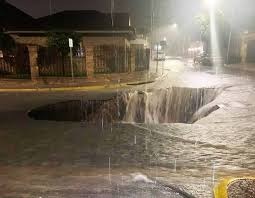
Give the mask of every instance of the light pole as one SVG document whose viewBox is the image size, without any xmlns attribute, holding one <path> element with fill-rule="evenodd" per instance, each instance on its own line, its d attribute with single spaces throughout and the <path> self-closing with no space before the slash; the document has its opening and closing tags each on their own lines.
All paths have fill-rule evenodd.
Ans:
<svg viewBox="0 0 255 198">
<path fill-rule="evenodd" d="M 157 55 L 157 62 L 156 69 L 156 73 L 158 73 L 158 68 L 159 54 L 159 46 L 160 46 L 158 42 L 157 44 L 157 48 L 156 46 L 157 53 L 156 51 Z"/>
<path fill-rule="evenodd" d="M 228 41 L 227 52 L 226 57 L 224 54 L 225 64 L 229 64 L 230 55 L 231 47 L 230 49 L 232 39 L 233 31 L 233 20 L 235 12 L 235 10 L 233 7 L 232 11 L 230 23 L 230 27 L 228 37 Z M 211 9 L 211 13 L 213 11 L 218 3 L 218 0 L 206 0 L 206 1 L 207 6 Z"/>
<path fill-rule="evenodd" d="M 49 0 L 49 7 L 50 15 L 52 15 L 52 0 Z"/>
<path fill-rule="evenodd" d="M 230 29 L 228 43 L 227 56 L 226 64 L 229 64 L 229 58 L 230 48 L 232 36 L 232 24 L 230 24 Z"/>
<path fill-rule="evenodd" d="M 230 29 L 228 43 L 227 56 L 227 60 L 226 64 L 229 64 L 229 60 L 230 48 L 232 36 L 232 30 L 233 26 L 232 26 L 234 14 L 235 13 L 235 9 L 233 9 L 232 12 L 232 18 L 230 22 Z"/>
<path fill-rule="evenodd" d="M 73 61 L 73 55 L 72 51 L 73 47 L 73 39 L 71 38 L 68 39 L 69 43 L 70 53 L 70 57 L 71 71 L 72 80 L 74 80 L 74 76 Z"/>
<path fill-rule="evenodd" d="M 114 0 L 111 0 L 111 24 L 113 28 L 114 24 L 114 18 L 113 14 L 115 5 L 114 2 Z"/>
<path fill-rule="evenodd" d="M 151 40 L 150 38 L 151 46 L 151 51 L 150 56 L 151 54 L 151 60 L 153 57 L 152 53 L 153 41 L 153 33 L 154 29 L 153 31 L 154 21 L 154 0 L 151 0 L 151 19 L 150 23 L 151 21 L 150 27 L 151 25 L 151 32 L 150 30 L 151 34 Z"/>
<path fill-rule="evenodd" d="M 181 48 L 177 48 L 173 46 L 175 45 L 176 47 L 176 42 L 178 47 L 179 45 L 178 38 L 179 32 L 180 34 L 179 29 L 179 25 L 176 23 L 172 23 L 168 25 L 168 29 L 167 29 L 170 35 L 171 35 L 170 38 L 170 43 L 172 43 L 168 45 L 168 52 L 172 55 L 176 55 L 176 52 Z"/>
<path fill-rule="evenodd" d="M 211 57 L 213 65 L 214 66 L 216 70 L 216 74 L 218 73 L 219 65 L 223 64 L 222 63 L 220 48 L 217 32 L 217 27 L 216 23 L 217 23 L 216 19 L 216 15 L 215 13 L 216 7 L 218 4 L 218 0 L 205 0 L 206 5 L 210 12 L 210 23 L 211 45 L 211 51 L 212 57 Z"/>
<path fill-rule="evenodd" d="M 234 13 L 235 10 L 233 8 L 232 13 L 232 19 L 230 25 L 230 30 L 228 40 L 227 56 L 225 57 L 226 59 L 226 64 L 230 63 L 229 62 L 230 47 L 231 43 L 232 35 L 232 27 L 233 29 L 232 25 Z M 207 6 L 211 11 L 212 12 L 215 8 L 218 3 L 218 0 L 205 0 Z"/>
<path fill-rule="evenodd" d="M 162 45 L 161 47 L 160 42 L 157 42 L 155 47 L 156 49 L 156 73 L 158 73 L 158 66 L 159 62 L 158 64 L 159 61 L 162 57 L 159 56 L 159 51 L 160 53 L 162 49 Z"/>
</svg>

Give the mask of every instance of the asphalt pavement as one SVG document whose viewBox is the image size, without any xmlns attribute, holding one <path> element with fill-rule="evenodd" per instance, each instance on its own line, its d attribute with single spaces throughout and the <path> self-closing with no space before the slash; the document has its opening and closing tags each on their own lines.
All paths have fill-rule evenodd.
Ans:
<svg viewBox="0 0 255 198">
<path fill-rule="evenodd" d="M 43 91 L 33 90 L 28 92 L 2 91 L 0 95 L 0 193 L 1 197 L 122 197 L 186 197 L 191 196 L 204 198 L 212 196 L 212 189 L 215 183 L 225 176 L 255 175 L 254 147 L 255 111 L 255 78 L 252 74 L 235 72 L 227 69 L 217 75 L 209 68 L 204 68 L 198 71 L 186 62 L 178 60 L 169 60 L 163 65 L 156 81 L 152 83 L 120 88 L 93 90 L 64 90 L 60 91 L 48 90 Z M 131 92 L 135 90 L 141 90 L 166 89 L 173 86 L 191 87 L 220 88 L 221 92 L 215 100 L 207 105 L 219 105 L 219 109 L 193 124 L 150 124 L 116 123 L 107 125 L 99 121 L 96 126 L 81 122 L 59 122 L 34 120 L 28 117 L 27 113 L 32 109 L 48 104 L 70 100 L 97 100 L 111 98 L 123 90 Z M 151 67 L 151 74 L 156 68 Z"/>
</svg>

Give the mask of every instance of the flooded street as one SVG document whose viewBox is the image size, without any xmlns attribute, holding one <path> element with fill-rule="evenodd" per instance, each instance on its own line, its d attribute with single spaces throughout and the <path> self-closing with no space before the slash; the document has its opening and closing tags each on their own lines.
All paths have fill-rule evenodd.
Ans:
<svg viewBox="0 0 255 198">
<path fill-rule="evenodd" d="M 145 85 L 128 87 L 122 90 L 131 93 L 135 91 L 154 92 L 153 90 L 161 90 L 160 94 L 148 99 L 136 98 L 136 105 L 132 107 L 127 104 L 127 112 L 133 109 L 128 118 L 113 122 L 105 122 L 104 118 L 97 120 L 96 124 L 83 121 L 74 122 L 66 121 L 60 121 L 34 120 L 28 116 L 28 112 L 39 107 L 60 102 L 76 100 L 80 101 L 93 100 L 105 100 L 116 96 L 116 90 L 90 91 L 55 92 L 0 93 L 0 184 L 2 197 L 56 197 L 190 197 L 212 197 L 212 186 L 223 176 L 241 176 L 255 174 L 255 113 L 255 76 L 245 73 L 224 71 L 216 77 L 211 70 L 195 71 L 180 61 L 170 62 L 164 66 L 163 76 L 153 83 Z M 163 91 L 172 87 L 207 88 L 219 90 L 215 96 L 206 102 L 199 103 L 196 108 L 182 108 L 191 104 L 192 91 L 187 93 L 191 96 L 184 102 L 177 97 L 180 91 L 169 101 L 162 100 L 162 96 L 169 98 Z M 182 116 L 177 119 L 166 115 L 175 113 L 179 110 L 183 112 L 192 110 L 188 118 L 182 121 Z M 140 111 L 132 114 L 142 103 L 151 104 Z M 159 101 L 164 102 L 162 106 L 158 105 L 152 106 Z M 186 124 L 191 122 L 187 122 L 193 118 L 194 124 Z M 181 102 L 177 109 L 177 101 Z M 169 106 L 168 113 L 164 109 Z M 215 105 L 219 108 L 211 110 Z M 164 116 L 158 114 L 164 111 Z M 143 114 L 145 118 L 139 120 Z"/>
</svg>

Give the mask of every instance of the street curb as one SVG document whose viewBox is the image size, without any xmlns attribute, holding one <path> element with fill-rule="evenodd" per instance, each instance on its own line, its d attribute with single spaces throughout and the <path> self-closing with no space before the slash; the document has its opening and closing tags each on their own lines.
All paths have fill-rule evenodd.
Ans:
<svg viewBox="0 0 255 198">
<path fill-rule="evenodd" d="M 253 68 L 251 70 L 250 67 L 242 67 L 244 66 L 240 67 L 236 67 L 234 66 L 233 68 L 233 65 L 225 65 L 227 66 L 223 66 L 228 69 L 233 69 L 245 72 L 250 72 L 254 73 L 255 71 Z"/>
<path fill-rule="evenodd" d="M 125 85 L 132 86 L 141 85 L 154 83 L 156 81 L 154 80 L 149 80 L 147 81 L 134 82 L 128 83 Z"/>
<path fill-rule="evenodd" d="M 214 198 L 228 198 L 228 188 L 230 184 L 239 180 L 247 179 L 254 180 L 255 180 L 255 177 L 245 177 L 241 178 L 225 178 L 215 186 L 213 190 L 214 192 Z"/>
<path fill-rule="evenodd" d="M 121 84 L 104 85 L 96 86 L 89 86 L 71 87 L 66 87 L 48 88 L 0 88 L 0 92 L 42 92 L 59 91 L 91 91 L 95 90 L 110 89 L 123 88 L 127 86 L 127 83 L 123 83 Z"/>
</svg>

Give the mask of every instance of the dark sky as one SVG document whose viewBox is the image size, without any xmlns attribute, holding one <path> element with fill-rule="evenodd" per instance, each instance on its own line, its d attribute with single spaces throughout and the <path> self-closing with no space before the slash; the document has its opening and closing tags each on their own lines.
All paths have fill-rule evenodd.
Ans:
<svg viewBox="0 0 255 198">
<path fill-rule="evenodd" d="M 133 25 L 137 26 L 141 26 L 145 24 L 149 25 L 150 17 L 150 3 L 149 5 L 150 0 L 115 0 L 115 12 L 127 12 L 131 14 L 132 18 Z M 52 8 L 53 12 L 57 12 L 65 10 L 98 10 L 104 12 L 110 12 L 111 4 L 111 0 L 51 0 L 52 4 Z M 49 4 L 50 0 L 7 0 L 8 2 L 22 10 L 32 16 L 36 18 L 51 14 L 50 13 L 50 8 Z"/>
<path fill-rule="evenodd" d="M 110 10 L 111 0 L 51 0 L 51 4 L 53 9 L 56 12 L 64 10 L 99 10 L 105 12 L 109 12 Z M 7 1 L 26 12 L 34 17 L 39 17 L 47 15 L 50 13 L 49 4 L 50 6 L 50 0 L 7 0 Z M 151 0 L 115 0 L 115 10 L 119 11 L 120 12 L 124 11 L 127 12 L 131 10 L 129 9 L 133 9 L 138 6 L 134 4 L 138 4 L 139 7 L 139 2 L 148 2 Z"/>
<path fill-rule="evenodd" d="M 180 24 L 190 23 L 194 18 L 194 16 L 201 12 L 203 3 L 204 0 L 154 0 L 155 4 L 155 13 L 156 17 L 154 21 L 172 24 L 170 23 L 176 22 Z M 223 10 L 228 20 L 233 20 L 236 24 L 247 23 L 253 24 L 255 20 L 255 0 L 217 0 L 221 3 L 218 5 L 221 10 Z M 151 13 L 150 12 L 150 4 L 151 0 L 115 0 L 115 11 L 120 12 L 128 12 L 131 14 L 133 23 L 137 26 L 145 25 L 149 26 Z M 51 0 L 53 9 L 56 13 L 63 10 L 89 10 L 93 9 L 105 12 L 109 12 L 110 8 L 111 0 Z M 29 14 L 36 18 L 50 14 L 49 4 L 50 0 L 7 0 L 7 1 Z"/>
</svg>

